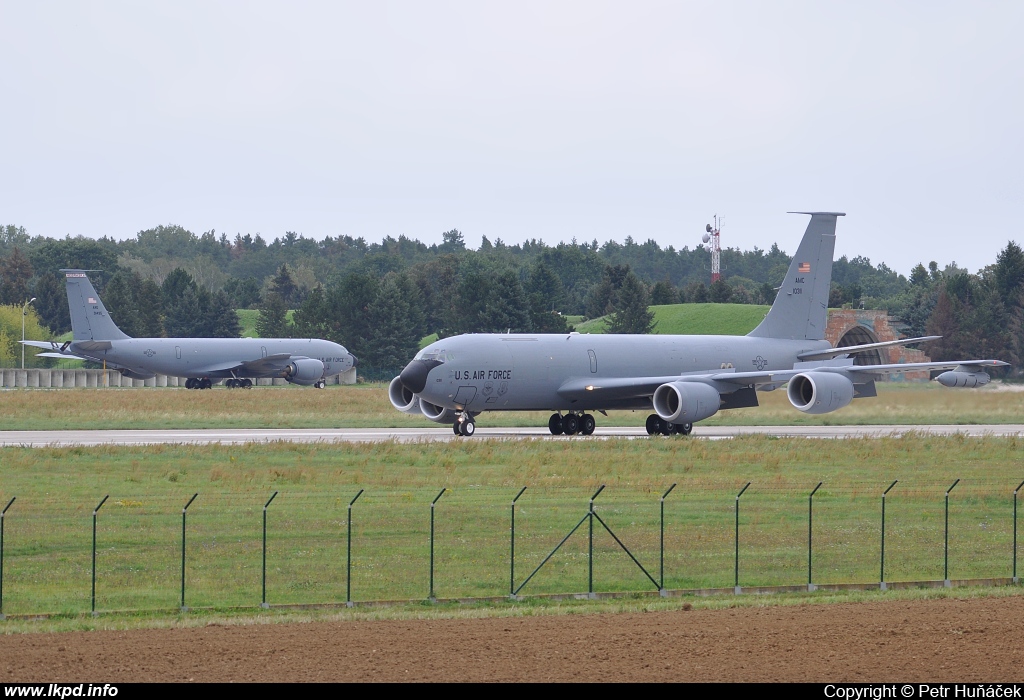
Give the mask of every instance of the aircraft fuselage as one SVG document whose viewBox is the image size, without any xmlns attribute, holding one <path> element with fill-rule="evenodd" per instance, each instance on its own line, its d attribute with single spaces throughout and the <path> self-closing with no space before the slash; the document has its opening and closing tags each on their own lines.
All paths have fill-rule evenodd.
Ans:
<svg viewBox="0 0 1024 700">
<path fill-rule="evenodd" d="M 266 373 L 248 371 L 243 368 L 232 371 L 224 368 L 276 355 L 283 354 L 320 360 L 324 365 L 324 376 L 332 376 L 353 367 L 353 357 L 342 345 L 322 339 L 199 338 L 130 338 L 110 341 L 108 349 L 88 349 L 90 341 L 72 343 L 68 350 L 78 355 L 99 362 L 105 361 L 111 367 L 128 369 L 140 375 L 165 374 L 170 376 L 223 378 L 232 377 L 267 377 Z"/>
<path fill-rule="evenodd" d="M 438 341 L 421 351 L 402 375 L 403 382 L 416 367 L 427 370 L 420 399 L 445 408 L 476 413 L 491 410 L 589 411 L 607 409 L 650 409 L 650 396 L 621 398 L 588 397 L 586 392 L 564 392 L 566 385 L 633 377 L 675 377 L 721 369 L 745 372 L 792 369 L 800 352 L 831 347 L 827 341 L 760 338 L 741 336 L 570 334 L 476 334 L 456 336 Z"/>
</svg>

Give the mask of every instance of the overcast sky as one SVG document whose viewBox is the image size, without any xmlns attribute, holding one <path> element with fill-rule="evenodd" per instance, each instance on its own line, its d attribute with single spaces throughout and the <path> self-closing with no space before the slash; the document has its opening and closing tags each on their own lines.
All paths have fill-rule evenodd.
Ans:
<svg viewBox="0 0 1024 700">
<path fill-rule="evenodd" d="M 663 246 L 695 247 L 714 213 L 723 217 L 722 246 L 746 249 L 777 244 L 793 254 L 806 219 L 784 214 L 789 210 L 846 211 L 838 226 L 837 255 L 862 255 L 906 274 L 919 261 L 957 262 L 973 271 L 991 263 L 1010 238 L 1022 243 L 1024 92 L 1024 2 L 940 2 L 479 2 L 35 2 L 0 0 L 0 224 L 23 225 L 30 234 L 128 237 L 159 224 L 177 223 L 195 232 L 260 233 L 269 240 L 290 230 L 315 238 L 344 234 L 375 240 L 402 234 L 430 243 L 457 227 L 472 248 L 482 240 L 655 240 Z"/>
</svg>

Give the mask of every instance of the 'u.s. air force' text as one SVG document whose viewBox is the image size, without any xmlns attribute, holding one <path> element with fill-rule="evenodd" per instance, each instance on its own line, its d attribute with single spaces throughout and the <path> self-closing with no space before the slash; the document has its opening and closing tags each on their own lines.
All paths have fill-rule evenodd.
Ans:
<svg viewBox="0 0 1024 700">
<path fill-rule="evenodd" d="M 454 370 L 455 380 L 512 380 L 512 369 L 492 369 L 490 370 Z"/>
</svg>

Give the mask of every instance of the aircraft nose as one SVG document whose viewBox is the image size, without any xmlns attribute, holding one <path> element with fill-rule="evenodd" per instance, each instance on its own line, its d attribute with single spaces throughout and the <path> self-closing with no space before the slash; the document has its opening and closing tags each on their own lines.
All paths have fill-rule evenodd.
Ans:
<svg viewBox="0 0 1024 700">
<path fill-rule="evenodd" d="M 421 360 L 412 360 L 400 374 L 400 381 L 408 390 L 415 394 L 421 393 L 424 389 L 426 385 L 429 372 L 434 368 L 442 364 L 442 362 L 435 360 Z"/>
</svg>

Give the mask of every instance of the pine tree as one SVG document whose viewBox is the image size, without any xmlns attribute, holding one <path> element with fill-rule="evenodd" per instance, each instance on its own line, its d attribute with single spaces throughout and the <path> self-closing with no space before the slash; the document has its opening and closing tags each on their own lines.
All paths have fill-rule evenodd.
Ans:
<svg viewBox="0 0 1024 700">
<path fill-rule="evenodd" d="M 418 350 L 420 337 L 413 327 L 409 302 L 398 275 L 390 272 L 383 280 L 374 299 L 369 306 L 367 313 L 371 326 L 368 346 L 372 349 L 365 357 L 367 364 L 378 369 L 399 370 L 409 362 Z"/>
<path fill-rule="evenodd" d="M 533 332 L 530 316 L 528 300 L 516 272 L 510 268 L 498 273 L 491 285 L 484 310 L 484 326 L 481 330 L 492 332 Z"/>
<path fill-rule="evenodd" d="M 222 338 L 236 338 L 241 337 L 242 327 L 238 316 L 228 295 L 221 290 L 212 294 L 206 315 L 209 320 L 208 326 L 210 333 L 209 337 Z"/>
<path fill-rule="evenodd" d="M 274 292 L 267 292 L 260 307 L 256 327 L 258 336 L 262 338 L 285 338 L 290 337 L 290 325 L 287 320 L 287 308 L 281 296 Z"/>
<path fill-rule="evenodd" d="M 654 313 L 649 308 L 649 296 L 646 286 L 630 271 L 625 277 L 619 295 L 618 309 L 610 316 L 608 327 L 608 333 L 627 334 L 647 334 L 652 333 L 656 325 L 654 321 Z"/>
<path fill-rule="evenodd" d="M 306 297 L 293 315 L 293 323 L 296 336 L 303 338 L 327 338 L 330 328 L 326 303 L 326 296 L 323 286 L 318 284 Z"/>
<path fill-rule="evenodd" d="M 202 309 L 200 305 L 199 296 L 194 287 L 186 285 L 180 295 L 168 306 L 165 321 L 165 326 L 168 337 L 175 338 L 183 338 L 196 337 L 197 326 L 202 322 Z"/>
<path fill-rule="evenodd" d="M 14 247 L 10 255 L 4 259 L 0 259 L 0 303 L 20 306 L 30 299 L 28 286 L 33 274 L 32 266 L 27 257 L 22 253 L 18 247 Z"/>
</svg>

